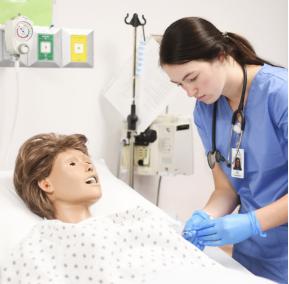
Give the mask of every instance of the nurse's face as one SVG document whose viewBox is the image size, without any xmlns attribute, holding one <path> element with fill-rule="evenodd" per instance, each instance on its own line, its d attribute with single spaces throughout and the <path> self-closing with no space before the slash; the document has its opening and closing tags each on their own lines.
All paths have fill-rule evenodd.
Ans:
<svg viewBox="0 0 289 284">
<path fill-rule="evenodd" d="M 170 65 L 163 65 L 163 69 L 168 75 L 171 81 L 184 89 L 189 97 L 195 97 L 196 99 L 208 104 L 214 103 L 219 98 L 223 91 L 225 83 L 225 69 L 223 66 L 223 60 L 217 59 L 212 62 L 203 61 L 199 60 L 194 60 L 187 63 L 182 64 Z"/>
<path fill-rule="evenodd" d="M 70 149 L 57 155 L 50 174 L 46 179 L 40 182 L 40 187 L 46 191 L 52 202 L 59 203 L 63 203 L 69 205 L 91 205 L 101 197 L 101 189 L 96 171 L 89 157 L 80 151 L 74 149 Z"/>
</svg>

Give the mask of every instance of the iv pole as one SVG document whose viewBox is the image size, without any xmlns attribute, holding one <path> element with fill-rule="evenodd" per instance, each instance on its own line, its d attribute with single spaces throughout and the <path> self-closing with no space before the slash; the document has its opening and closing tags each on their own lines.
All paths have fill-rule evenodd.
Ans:
<svg viewBox="0 0 289 284">
<path fill-rule="evenodd" d="M 128 171 L 129 175 L 128 180 L 130 186 L 133 187 L 134 185 L 134 148 L 136 132 L 136 125 L 138 118 L 136 114 L 135 93 L 136 95 L 136 56 L 137 34 L 137 28 L 138 26 L 142 26 L 144 39 L 145 39 L 144 30 L 144 25 L 146 24 L 146 20 L 144 16 L 142 14 L 143 23 L 141 23 L 138 17 L 138 14 L 134 13 L 130 22 L 127 20 L 129 16 L 128 12 L 124 20 L 126 24 L 131 25 L 134 27 L 134 38 L 133 61 L 133 79 L 132 94 L 133 94 L 132 98 L 131 111 L 127 118 L 127 135 L 129 150 L 129 167 Z"/>
</svg>

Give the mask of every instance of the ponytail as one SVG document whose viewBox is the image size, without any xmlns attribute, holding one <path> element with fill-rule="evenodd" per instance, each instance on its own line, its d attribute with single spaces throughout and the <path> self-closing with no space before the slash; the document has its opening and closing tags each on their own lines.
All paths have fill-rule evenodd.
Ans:
<svg viewBox="0 0 289 284">
<path fill-rule="evenodd" d="M 239 35 L 234 33 L 229 32 L 223 34 L 224 40 L 224 47 L 225 55 L 229 55 L 235 59 L 241 66 L 248 65 L 262 65 L 265 63 L 271 65 L 273 64 L 259 57 L 256 53 L 253 47 L 249 42 L 248 40 L 243 37 Z"/>
</svg>

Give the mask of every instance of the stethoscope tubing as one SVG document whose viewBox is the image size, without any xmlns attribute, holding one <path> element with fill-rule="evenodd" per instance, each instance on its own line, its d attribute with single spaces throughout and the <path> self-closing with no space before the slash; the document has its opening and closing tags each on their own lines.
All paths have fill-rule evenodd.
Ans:
<svg viewBox="0 0 289 284">
<path fill-rule="evenodd" d="M 239 104 L 237 110 L 233 112 L 232 116 L 231 125 L 231 131 L 228 149 L 227 161 L 224 157 L 216 147 L 216 130 L 217 110 L 218 100 L 214 103 L 213 107 L 212 126 L 212 150 L 208 152 L 207 157 L 210 168 L 214 168 L 215 162 L 221 163 L 219 162 L 226 162 L 227 166 L 231 168 L 231 161 L 234 161 L 238 154 L 239 153 L 243 135 L 245 128 L 244 102 L 247 84 L 247 72 L 245 66 L 241 66 L 243 73 L 243 84 L 241 96 Z M 231 160 L 231 146 L 234 129 L 234 126 L 239 122 L 240 124 L 240 137 L 238 142 L 236 146 L 237 150 L 235 155 L 234 160 Z M 213 160 L 212 157 L 214 154 L 214 163 L 210 162 Z"/>
</svg>

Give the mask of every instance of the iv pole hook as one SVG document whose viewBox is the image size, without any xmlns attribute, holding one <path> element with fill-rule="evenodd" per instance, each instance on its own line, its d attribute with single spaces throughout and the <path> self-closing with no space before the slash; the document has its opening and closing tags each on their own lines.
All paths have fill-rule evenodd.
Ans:
<svg viewBox="0 0 289 284">
<path fill-rule="evenodd" d="M 141 23 L 138 17 L 138 14 L 134 13 L 130 22 L 128 20 L 129 15 L 128 12 L 124 20 L 126 24 L 131 25 L 134 27 L 143 26 L 146 24 L 146 20 L 144 16 L 145 15 L 142 15 L 143 23 Z"/>
</svg>

